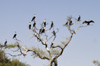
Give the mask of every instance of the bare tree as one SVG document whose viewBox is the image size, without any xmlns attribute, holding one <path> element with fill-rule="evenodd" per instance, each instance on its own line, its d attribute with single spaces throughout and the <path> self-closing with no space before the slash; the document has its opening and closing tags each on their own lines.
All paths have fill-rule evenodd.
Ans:
<svg viewBox="0 0 100 66">
<path fill-rule="evenodd" d="M 93 20 L 87 21 L 85 21 L 81 22 L 81 17 L 79 16 L 78 18 L 74 18 L 71 16 L 67 17 L 67 20 L 65 24 L 63 24 L 63 27 L 67 27 L 66 28 L 69 32 L 70 33 L 70 37 L 68 37 L 64 40 L 66 41 L 62 41 L 61 44 L 56 44 L 55 41 L 57 34 L 59 31 L 58 27 L 57 29 L 54 29 L 54 25 L 53 21 L 51 21 L 50 28 L 46 29 L 48 23 L 46 22 L 46 18 L 43 23 L 40 24 L 41 28 L 36 27 L 36 22 L 35 20 L 36 16 L 35 14 L 35 18 L 29 22 L 29 28 L 30 32 L 33 36 L 30 37 L 30 39 L 34 38 L 34 36 L 37 40 L 39 42 L 44 46 L 45 50 L 43 50 L 39 48 L 34 48 L 36 47 L 32 48 L 28 48 L 21 40 L 17 39 L 17 33 L 15 32 L 13 39 L 17 42 L 13 45 L 15 46 L 8 46 L 10 45 L 3 46 L 1 47 L 5 47 L 7 48 L 12 47 L 10 48 L 14 47 L 19 48 L 15 51 L 13 52 L 20 52 L 20 54 L 12 55 L 11 53 L 7 53 L 10 55 L 14 57 L 22 55 L 25 56 L 27 55 L 27 52 L 31 52 L 33 53 L 32 56 L 37 57 L 39 57 L 41 59 L 45 59 L 49 61 L 50 61 L 50 62 L 49 66 L 58 66 L 57 60 L 59 56 L 60 57 L 63 53 L 64 49 L 67 47 L 71 40 L 74 34 L 76 34 L 76 33 L 80 28 L 89 26 L 91 24 L 89 23 L 94 23 L 94 22 Z M 50 38 L 46 32 L 47 32 L 47 31 L 51 31 L 50 36 L 51 34 Z M 78 25 L 76 29 L 74 29 L 71 27 L 75 26 Z M 33 22 L 33 28 L 32 26 L 31 22 L 32 24 Z M 50 40 L 50 42 L 52 43 L 48 44 Z M 74 19 L 76 20 L 73 20 Z"/>
</svg>

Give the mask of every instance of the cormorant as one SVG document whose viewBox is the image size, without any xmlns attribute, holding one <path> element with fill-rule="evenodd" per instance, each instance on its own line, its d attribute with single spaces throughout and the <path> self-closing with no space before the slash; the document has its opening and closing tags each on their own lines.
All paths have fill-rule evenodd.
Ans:
<svg viewBox="0 0 100 66">
<path fill-rule="evenodd" d="M 81 18 L 79 14 L 78 20 L 76 21 L 80 21 Z"/>
<path fill-rule="evenodd" d="M 16 38 L 17 33 L 15 31 L 14 37 L 13 35 L 13 39 Z"/>
<path fill-rule="evenodd" d="M 46 27 L 46 18 L 43 23 L 44 23 L 44 27 Z"/>
<path fill-rule="evenodd" d="M 40 35 L 42 32 L 42 28 L 40 28 L 39 33 Z"/>
<path fill-rule="evenodd" d="M 53 32 L 52 32 L 55 37 L 56 35 L 56 33 L 53 29 Z"/>
<path fill-rule="evenodd" d="M 34 28 L 36 25 L 36 21 L 34 21 L 33 26 Z"/>
<path fill-rule="evenodd" d="M 41 33 L 44 33 L 45 32 L 45 28 L 43 28 Z"/>
<path fill-rule="evenodd" d="M 7 46 L 7 39 L 4 44 L 4 46 Z"/>
<path fill-rule="evenodd" d="M 69 23 L 70 26 L 73 25 L 72 21 L 72 19 Z"/>
<path fill-rule="evenodd" d="M 53 46 L 54 42 L 52 40 L 50 48 Z"/>
<path fill-rule="evenodd" d="M 53 21 L 51 21 L 51 25 L 50 29 L 54 26 Z"/>
<path fill-rule="evenodd" d="M 90 23 L 94 23 L 94 21 L 92 20 L 88 21 L 85 21 L 81 24 L 87 23 L 85 24 L 90 25 Z"/>
<path fill-rule="evenodd" d="M 69 22 L 68 20 L 64 25 L 65 26 L 67 26 Z"/>
<path fill-rule="evenodd" d="M 29 31 L 31 28 L 31 22 L 29 22 Z"/>
<path fill-rule="evenodd" d="M 35 13 L 31 21 L 34 21 L 36 17 L 36 15 Z"/>
</svg>

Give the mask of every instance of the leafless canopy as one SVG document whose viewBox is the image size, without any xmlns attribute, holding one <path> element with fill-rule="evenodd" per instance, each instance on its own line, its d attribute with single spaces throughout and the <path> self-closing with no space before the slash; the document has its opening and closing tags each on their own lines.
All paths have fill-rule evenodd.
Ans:
<svg viewBox="0 0 100 66">
<path fill-rule="evenodd" d="M 83 25 L 85 24 L 79 21 L 81 21 L 81 17 L 79 15 L 79 18 L 75 20 L 72 21 L 73 17 L 71 16 L 67 17 L 67 21 L 66 22 L 63 26 L 67 28 L 65 29 L 68 30 L 71 35 L 70 35 L 69 39 L 65 39 L 67 40 L 61 42 L 62 45 L 57 45 L 55 42 L 56 37 L 58 32 L 59 32 L 59 31 L 58 27 L 55 31 L 54 29 L 54 25 L 53 21 L 51 21 L 51 25 L 48 26 L 52 26 L 51 27 L 47 29 L 45 28 L 49 25 L 46 24 L 46 19 L 45 22 L 41 23 L 41 28 L 36 27 L 36 23 L 35 19 L 36 17 L 35 15 L 34 20 L 30 20 L 32 21 L 30 22 L 34 24 L 33 27 L 29 25 L 30 29 L 29 27 L 30 34 L 34 35 L 30 37 L 30 39 L 35 38 L 36 38 L 38 42 L 39 42 L 44 46 L 46 51 L 41 50 L 43 49 L 35 48 L 28 48 L 24 43 L 25 42 L 20 41 L 22 40 L 17 39 L 17 36 L 13 38 L 16 42 L 16 44 L 15 42 L 16 46 L 18 49 L 12 52 L 16 52 L 16 51 L 20 52 L 20 54 L 12 55 L 11 53 L 7 53 L 10 55 L 14 57 L 22 55 L 25 56 L 27 55 L 27 52 L 33 52 L 33 55 L 31 56 L 39 57 L 41 59 L 46 59 L 50 61 L 50 65 L 48 66 L 57 66 L 58 62 L 57 64 L 57 58 L 61 56 L 64 50 L 67 46 L 71 40 L 74 34 L 76 34 L 77 30 L 78 30 L 82 27 L 86 27 L 90 25 Z M 46 32 L 49 32 L 47 31 L 52 31 L 51 35 L 49 38 Z M 72 26 L 76 26 L 74 25 L 78 25 L 76 29 L 71 29 Z M 48 41 L 49 41 L 52 40 L 50 44 L 49 43 L 48 45 Z M 45 39 L 41 37 L 44 36 L 45 38 Z M 48 46 L 49 45 L 50 45 L 50 47 Z M 1 46 L 4 47 L 6 46 Z M 22 45 L 23 44 L 23 47 Z"/>
</svg>

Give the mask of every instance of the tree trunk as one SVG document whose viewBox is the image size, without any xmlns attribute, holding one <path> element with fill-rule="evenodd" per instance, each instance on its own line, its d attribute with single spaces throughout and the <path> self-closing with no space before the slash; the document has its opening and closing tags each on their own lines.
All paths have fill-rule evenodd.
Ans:
<svg viewBox="0 0 100 66">
<path fill-rule="evenodd" d="M 58 66 L 57 61 L 57 59 L 55 59 L 54 62 L 54 66 Z"/>
<path fill-rule="evenodd" d="M 55 59 L 55 60 L 50 62 L 50 66 L 58 66 L 57 61 L 57 59 Z"/>
</svg>

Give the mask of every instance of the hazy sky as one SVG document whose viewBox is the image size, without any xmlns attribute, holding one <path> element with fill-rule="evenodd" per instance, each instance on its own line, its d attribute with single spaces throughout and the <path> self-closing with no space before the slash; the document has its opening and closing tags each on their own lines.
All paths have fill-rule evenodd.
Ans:
<svg viewBox="0 0 100 66">
<path fill-rule="evenodd" d="M 95 21 L 95 23 L 91 26 L 83 28 L 80 29 L 73 37 L 70 43 L 66 48 L 64 51 L 64 53 L 58 59 L 58 66 L 93 66 L 92 60 L 96 60 L 100 61 L 100 24 L 99 20 L 100 18 L 100 0 L 0 0 L 0 43 L 4 43 L 7 38 L 9 44 L 16 42 L 12 39 L 13 35 L 15 32 L 16 31 L 18 35 L 17 36 L 19 39 L 23 41 L 26 45 L 31 46 L 35 45 L 35 46 L 39 45 L 35 38 L 33 38 L 29 40 L 29 37 L 33 36 L 28 32 L 30 32 L 28 29 L 28 25 L 35 13 L 37 15 L 36 20 L 38 25 L 37 26 L 46 19 L 49 24 L 51 20 L 52 21 L 53 21 L 55 25 L 56 28 L 60 28 L 60 30 L 58 34 L 57 35 L 58 39 L 56 40 L 63 40 L 63 36 L 64 36 L 67 34 L 66 30 L 62 30 L 63 28 L 62 26 L 66 21 L 67 16 L 73 15 L 72 16 L 77 18 L 80 14 L 81 16 L 81 21 L 87 20 L 91 20 L 91 19 Z M 20 61 L 25 62 L 31 65 L 32 66 L 43 66 L 48 63 L 46 62 L 48 61 L 41 60 L 37 58 L 34 59 L 34 58 L 30 56 L 30 52 L 25 58 L 23 56 L 19 57 Z M 66 31 L 66 34 L 61 35 L 63 34 L 61 33 L 65 33 Z M 54 41 L 57 42 L 59 41 Z"/>
</svg>

